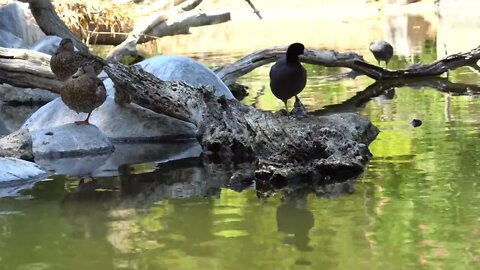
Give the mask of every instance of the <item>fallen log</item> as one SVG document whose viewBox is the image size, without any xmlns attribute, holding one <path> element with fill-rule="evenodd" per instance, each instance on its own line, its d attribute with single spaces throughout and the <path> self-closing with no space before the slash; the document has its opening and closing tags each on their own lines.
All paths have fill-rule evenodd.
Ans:
<svg viewBox="0 0 480 270">
<path fill-rule="evenodd" d="M 14 49 L 0 48 L 0 83 L 6 83 L 14 86 L 28 88 L 40 88 L 49 90 L 55 93 L 59 93 L 59 87 L 61 86 L 61 82 L 57 80 L 55 76 L 52 72 L 49 65 L 50 55 L 30 50 L 22 49 Z"/>
<path fill-rule="evenodd" d="M 159 113 L 195 124 L 198 129 L 197 138 L 203 149 L 204 156 L 211 161 L 220 160 L 224 162 L 253 162 L 256 169 L 248 174 L 263 182 L 296 181 L 303 178 L 318 180 L 340 171 L 360 172 L 366 164 L 370 156 L 367 145 L 378 135 L 378 129 L 371 124 L 369 120 L 354 114 L 341 114 L 325 117 L 317 117 L 309 116 L 299 119 L 266 112 L 261 112 L 237 101 L 214 97 L 212 87 L 193 87 L 180 81 L 163 81 L 135 66 L 126 66 L 119 64 L 113 64 L 104 69 L 117 87 L 128 94 L 133 102 Z"/>
</svg>

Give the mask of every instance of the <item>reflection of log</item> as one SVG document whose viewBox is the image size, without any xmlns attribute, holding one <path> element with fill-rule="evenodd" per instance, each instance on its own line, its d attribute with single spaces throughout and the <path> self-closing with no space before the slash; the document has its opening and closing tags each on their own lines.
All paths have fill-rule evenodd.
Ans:
<svg viewBox="0 0 480 270">
<path fill-rule="evenodd" d="M 471 84 L 457 83 L 450 82 L 447 78 L 412 78 L 408 80 L 398 79 L 399 80 L 377 81 L 370 85 L 362 91 L 358 92 L 352 97 L 345 101 L 338 104 L 329 105 L 322 109 L 311 113 L 317 115 L 326 115 L 341 112 L 358 112 L 372 99 L 378 96 L 400 87 L 410 87 L 415 89 L 426 88 L 434 88 L 441 92 L 444 92 L 454 96 L 462 95 L 479 96 L 480 94 L 480 86 Z"/>
<path fill-rule="evenodd" d="M 58 94 L 58 90 L 61 85 L 60 81 L 56 80 L 54 75 L 51 71 L 49 65 L 50 55 L 34 51 L 21 49 L 12 49 L 0 48 L 0 83 L 7 83 L 13 86 L 31 88 L 40 88 L 47 89 Z"/>
<path fill-rule="evenodd" d="M 480 58 L 480 46 L 468 52 L 454 54 L 430 64 L 415 68 L 391 71 L 371 64 L 364 61 L 362 57 L 355 53 L 340 53 L 333 51 L 306 50 L 304 55 L 299 56 L 302 62 L 330 67 L 344 67 L 349 68 L 360 74 L 365 75 L 376 80 L 390 80 L 402 78 L 413 78 L 437 76 L 454 69 L 464 66 L 468 66 L 479 67 L 475 64 Z M 239 77 L 249 72 L 258 67 L 275 61 L 281 55 L 285 53 L 286 47 L 257 51 L 241 59 L 230 65 L 217 68 L 215 72 L 227 85 L 232 84 Z"/>
<path fill-rule="evenodd" d="M 112 50 L 109 54 L 107 58 L 109 60 L 119 61 L 124 55 L 136 55 L 136 45 L 142 43 L 150 41 L 156 38 L 170 35 L 183 34 L 189 34 L 189 27 L 195 27 L 225 22 L 230 20 L 230 13 L 207 14 L 202 12 L 192 11 L 191 10 L 200 4 L 201 0 L 191 0 L 187 1 L 183 1 L 180 5 L 172 7 L 171 9 L 153 15 L 137 24 L 129 35 L 126 40 Z"/>
<path fill-rule="evenodd" d="M 218 98 L 213 95 L 213 90 L 203 87 L 196 88 L 182 82 L 162 81 L 138 67 L 114 64 L 104 69 L 116 86 L 129 94 L 134 102 L 154 111 L 193 123 L 198 127 L 197 136 L 205 154 L 212 157 L 219 157 L 223 160 L 248 161 L 259 160 L 256 178 L 261 180 L 286 179 L 297 179 L 302 176 L 311 179 L 320 179 L 327 172 L 342 170 L 361 171 L 369 158 L 367 146 L 375 137 L 378 131 L 368 120 L 352 114 L 327 117 L 308 117 L 299 119 L 261 112 L 249 106 L 244 105 L 237 101 Z"/>
<path fill-rule="evenodd" d="M 65 24 L 59 17 L 55 11 L 54 7 L 50 1 L 51 0 L 19 0 L 19 1 L 28 3 L 31 11 L 37 23 L 45 34 L 50 35 L 56 35 L 63 38 L 69 38 L 73 40 L 76 48 L 84 52 L 88 52 L 88 48 L 79 38 L 75 36 Z"/>
</svg>

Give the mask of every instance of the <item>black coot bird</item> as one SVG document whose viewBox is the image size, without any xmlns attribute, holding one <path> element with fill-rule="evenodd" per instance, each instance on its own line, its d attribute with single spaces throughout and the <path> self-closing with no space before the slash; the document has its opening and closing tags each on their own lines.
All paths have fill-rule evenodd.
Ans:
<svg viewBox="0 0 480 270">
<path fill-rule="evenodd" d="M 387 68 L 389 62 L 393 55 L 393 49 L 392 45 L 387 42 L 383 40 L 381 40 L 370 43 L 369 50 L 371 51 L 380 66 L 380 61 L 385 61 Z"/>
<path fill-rule="evenodd" d="M 301 64 L 299 60 L 299 55 L 304 53 L 305 46 L 300 43 L 294 43 L 289 46 L 285 55 L 281 56 L 271 68 L 269 73 L 270 79 L 270 87 L 273 94 L 279 99 L 283 101 L 288 114 L 287 100 L 299 94 L 304 88 L 306 84 L 307 76 L 306 70 Z"/>
</svg>

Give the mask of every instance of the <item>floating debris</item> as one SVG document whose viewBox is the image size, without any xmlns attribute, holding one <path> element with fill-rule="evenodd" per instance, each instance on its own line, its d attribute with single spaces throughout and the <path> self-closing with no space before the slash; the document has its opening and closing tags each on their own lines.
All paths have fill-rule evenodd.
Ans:
<svg viewBox="0 0 480 270">
<path fill-rule="evenodd" d="M 420 127 L 422 125 L 422 121 L 418 119 L 413 119 L 411 123 L 412 126 L 416 128 L 416 127 Z"/>
</svg>

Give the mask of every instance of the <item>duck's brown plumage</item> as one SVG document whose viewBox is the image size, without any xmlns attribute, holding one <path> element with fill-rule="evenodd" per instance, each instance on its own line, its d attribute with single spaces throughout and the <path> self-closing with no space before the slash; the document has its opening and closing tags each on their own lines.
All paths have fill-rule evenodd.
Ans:
<svg viewBox="0 0 480 270">
<path fill-rule="evenodd" d="M 52 71 L 56 76 L 59 80 L 64 81 L 71 77 L 77 71 L 79 67 L 87 63 L 93 63 L 95 74 L 99 74 L 107 63 L 102 59 L 96 56 L 90 54 L 77 51 L 74 51 L 74 46 L 72 40 L 67 38 L 62 40 L 55 54 L 51 56 L 50 62 L 50 66 Z"/>
<path fill-rule="evenodd" d="M 96 77 L 95 71 L 92 63 L 88 63 L 80 67 L 74 75 L 63 84 L 63 88 L 61 90 L 61 97 L 63 102 L 71 109 L 79 113 L 79 112 L 88 113 L 88 118 L 84 121 L 75 122 L 81 124 L 88 124 L 88 120 L 92 111 L 103 103 L 106 99 L 106 92 L 105 87 L 102 81 Z"/>
</svg>

